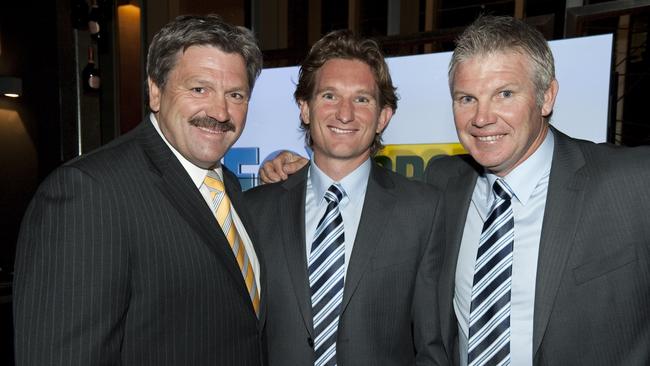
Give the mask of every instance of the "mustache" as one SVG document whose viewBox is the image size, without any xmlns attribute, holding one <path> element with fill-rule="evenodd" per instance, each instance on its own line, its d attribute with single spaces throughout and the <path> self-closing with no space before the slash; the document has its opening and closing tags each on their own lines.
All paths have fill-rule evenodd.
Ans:
<svg viewBox="0 0 650 366">
<path fill-rule="evenodd" d="M 204 116 L 200 117 L 195 117 L 189 120 L 190 124 L 196 127 L 201 127 L 223 132 L 227 132 L 230 131 L 235 132 L 236 129 L 234 124 L 229 121 L 221 122 L 215 119 L 208 116 Z"/>
</svg>

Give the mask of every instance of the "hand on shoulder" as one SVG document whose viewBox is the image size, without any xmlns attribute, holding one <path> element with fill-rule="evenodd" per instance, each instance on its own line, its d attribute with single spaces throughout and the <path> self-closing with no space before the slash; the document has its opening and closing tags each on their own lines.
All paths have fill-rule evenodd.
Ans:
<svg viewBox="0 0 650 366">
<path fill-rule="evenodd" d="M 299 170 L 307 164 L 309 160 L 301 156 L 288 151 L 283 151 L 271 160 L 265 162 L 260 168 L 259 173 L 260 181 L 265 184 L 269 183 L 273 183 L 285 180 L 292 174 Z"/>
</svg>

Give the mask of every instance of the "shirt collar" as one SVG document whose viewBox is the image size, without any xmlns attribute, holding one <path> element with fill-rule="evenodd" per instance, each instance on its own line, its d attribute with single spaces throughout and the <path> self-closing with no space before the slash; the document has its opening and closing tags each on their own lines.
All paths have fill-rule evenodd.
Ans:
<svg viewBox="0 0 650 366">
<path fill-rule="evenodd" d="M 204 179 L 207 174 L 207 170 L 199 167 L 195 165 L 188 160 L 173 146 L 169 142 L 164 135 L 161 130 L 158 122 L 154 114 L 150 113 L 150 120 L 153 125 L 163 140 L 167 145 L 182 165 L 189 175 L 196 187 L 199 188 L 202 184 Z M 219 177 L 223 180 L 222 168 L 220 164 L 217 168 L 213 169 Z"/>
<path fill-rule="evenodd" d="M 327 189 L 334 183 L 339 183 L 342 187 L 344 191 L 344 197 L 341 204 L 346 205 L 348 201 L 354 204 L 364 197 L 367 187 L 367 183 L 371 168 L 371 161 L 369 157 L 366 161 L 338 182 L 335 181 L 328 176 L 312 161 L 308 174 L 315 197 L 320 197 L 319 204 L 325 202 L 324 195 Z"/>
<path fill-rule="evenodd" d="M 534 153 L 518 166 L 514 169 L 503 179 L 518 201 L 525 206 L 542 178 L 549 175 L 551 167 L 554 147 L 554 138 L 552 130 L 549 129 L 545 138 L 541 145 Z M 488 201 L 486 207 L 491 205 L 493 198 L 491 190 L 494 183 L 499 177 L 486 171 L 485 176 L 488 182 L 487 187 L 487 191 L 485 196 Z"/>
</svg>

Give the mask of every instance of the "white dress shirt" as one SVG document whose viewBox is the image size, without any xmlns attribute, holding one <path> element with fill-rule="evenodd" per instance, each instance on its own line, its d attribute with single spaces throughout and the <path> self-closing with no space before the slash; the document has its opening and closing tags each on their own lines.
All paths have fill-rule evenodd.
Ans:
<svg viewBox="0 0 650 366">
<path fill-rule="evenodd" d="M 343 218 L 344 232 L 345 262 L 345 274 L 347 271 L 365 199 L 368 179 L 371 168 L 371 162 L 369 158 L 351 173 L 338 182 L 344 190 L 344 195 L 339 204 L 339 209 Z M 330 178 L 312 162 L 309 169 L 306 190 L 305 213 L 306 257 L 308 262 L 312 244 L 317 226 L 327 207 L 327 202 L 323 195 L 335 181 Z"/>
<path fill-rule="evenodd" d="M 553 133 L 549 131 L 541 146 L 527 159 L 508 174 L 504 179 L 513 192 L 512 204 L 515 231 L 513 253 L 510 328 L 510 346 L 511 364 L 519 366 L 532 365 L 532 355 L 533 317 L 534 308 L 537 261 L 554 144 Z M 495 196 L 491 187 L 498 177 L 485 171 L 477 180 L 473 193 L 464 228 L 455 275 L 454 310 L 458 320 L 460 360 L 463 366 L 467 365 L 468 335 L 472 285 L 477 251 L 483 225 L 488 215 Z"/>
<path fill-rule="evenodd" d="M 207 187 L 203 186 L 203 181 L 207 174 L 207 170 L 199 167 L 190 162 L 171 145 L 162 133 L 157 120 L 153 114 L 150 114 L 150 119 L 156 130 L 188 173 L 193 182 L 204 198 L 206 205 L 210 206 L 211 197 Z M 234 207 L 231 206 L 231 212 L 236 228 L 243 243 L 247 254 L 252 265 L 253 270 L 257 286 L 258 292 L 260 291 L 260 267 L 258 259 L 250 238 Z M 223 181 L 223 174 L 221 164 L 214 170 Z M 218 223 L 215 217 L 215 225 L 219 225 Z"/>
</svg>

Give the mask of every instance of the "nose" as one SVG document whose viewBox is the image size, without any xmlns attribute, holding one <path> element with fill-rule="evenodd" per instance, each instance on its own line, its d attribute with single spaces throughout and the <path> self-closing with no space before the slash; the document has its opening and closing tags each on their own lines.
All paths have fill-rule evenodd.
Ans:
<svg viewBox="0 0 650 366">
<path fill-rule="evenodd" d="M 346 99 L 342 99 L 338 106 L 336 113 L 336 117 L 339 122 L 346 123 L 351 122 L 354 118 L 354 106 L 353 101 Z"/>
<path fill-rule="evenodd" d="M 478 127 L 482 127 L 491 124 L 495 122 L 495 115 L 492 109 L 492 107 L 489 101 L 485 101 L 483 102 L 479 101 L 476 108 L 477 108 L 475 116 L 472 124 Z"/>
<path fill-rule="evenodd" d="M 230 116 L 227 101 L 225 96 L 217 94 L 211 99 L 207 108 L 206 112 L 208 116 L 220 122 L 225 122 L 230 120 Z"/>
</svg>

